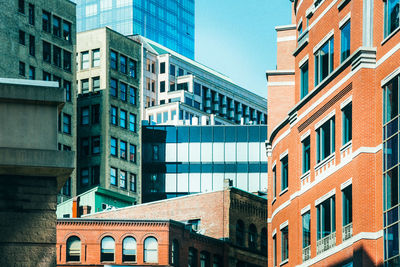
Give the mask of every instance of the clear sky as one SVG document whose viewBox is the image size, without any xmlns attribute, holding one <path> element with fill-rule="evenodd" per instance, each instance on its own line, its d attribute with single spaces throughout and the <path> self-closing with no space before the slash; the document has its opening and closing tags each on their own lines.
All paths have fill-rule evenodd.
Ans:
<svg viewBox="0 0 400 267">
<path fill-rule="evenodd" d="M 265 75 L 265 70 L 272 70 L 276 68 L 276 37 L 275 26 L 282 25 L 287 25 L 291 23 L 291 2 L 286 0 L 195 0 L 195 60 L 226 75 L 239 85 L 262 96 L 267 98 L 267 85 Z"/>
</svg>

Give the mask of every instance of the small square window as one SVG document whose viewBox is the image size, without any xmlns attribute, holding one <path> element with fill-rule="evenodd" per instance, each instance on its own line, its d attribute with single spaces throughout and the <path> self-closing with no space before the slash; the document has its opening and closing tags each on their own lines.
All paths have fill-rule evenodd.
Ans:
<svg viewBox="0 0 400 267">
<path fill-rule="evenodd" d="M 25 63 L 20 61 L 19 64 L 19 75 L 25 77 Z"/>
</svg>

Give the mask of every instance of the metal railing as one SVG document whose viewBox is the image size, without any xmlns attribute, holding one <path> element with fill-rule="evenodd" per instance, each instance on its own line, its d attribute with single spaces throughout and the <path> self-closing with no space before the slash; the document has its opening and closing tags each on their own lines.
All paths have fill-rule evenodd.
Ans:
<svg viewBox="0 0 400 267">
<path fill-rule="evenodd" d="M 352 237 L 353 231 L 353 225 L 354 224 L 351 223 L 347 224 L 347 225 L 343 227 L 342 232 L 342 240 L 344 241 Z"/>
<path fill-rule="evenodd" d="M 336 244 L 336 232 L 334 232 L 319 240 L 317 240 L 317 255 L 335 246 Z"/>
<path fill-rule="evenodd" d="M 303 248 L 302 254 L 303 262 L 307 261 L 308 260 L 311 258 L 311 246 L 310 246 Z"/>
</svg>

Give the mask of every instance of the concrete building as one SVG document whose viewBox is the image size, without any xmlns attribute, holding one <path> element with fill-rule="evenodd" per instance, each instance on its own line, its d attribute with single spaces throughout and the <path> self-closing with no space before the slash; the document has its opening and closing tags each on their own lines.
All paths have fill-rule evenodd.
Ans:
<svg viewBox="0 0 400 267">
<path fill-rule="evenodd" d="M 57 117 L 60 112 L 65 101 L 65 92 L 54 82 L 33 81 L 17 79 L 10 79 L 0 78 L 0 121 L 2 126 L 0 130 L 0 223 L 1 227 L 0 242 L 0 266 L 56 266 L 56 216 L 57 194 L 74 170 L 75 156 L 74 152 L 57 150 L 58 137 L 57 130 Z"/>
<path fill-rule="evenodd" d="M 77 193 L 81 194 L 91 189 L 100 186 L 103 190 L 108 190 L 121 195 L 113 200 L 124 199 L 122 205 L 126 205 L 127 198 L 133 204 L 140 201 L 140 158 L 140 127 L 138 123 L 140 116 L 138 90 L 140 82 L 141 48 L 140 44 L 108 28 L 102 28 L 95 30 L 79 33 L 77 37 L 77 52 L 78 116 L 78 166 Z M 119 208 L 119 204 L 104 203 Z M 103 203 L 96 203 L 92 208 L 97 207 Z"/>
<path fill-rule="evenodd" d="M 0 77 L 37 80 L 57 81 L 60 87 L 65 89 L 66 102 L 62 111 L 59 115 L 58 133 L 58 150 L 76 151 L 76 98 L 75 75 L 75 52 L 76 36 L 75 27 L 76 23 L 75 4 L 67 0 L 58 0 L 54 1 L 36 0 L 30 1 L 20 0 L 16 1 L 1 0 L 1 8 L 0 38 L 1 42 L 0 51 Z M 59 202 L 76 194 L 75 173 L 74 171 L 59 195 Z"/>
<path fill-rule="evenodd" d="M 195 36 L 195 5 L 194 0 L 160 0 L 156 1 L 146 0 L 96 0 L 92 1 L 74 0 L 77 4 L 77 28 L 78 32 L 86 31 L 107 26 L 124 35 L 140 34 L 175 51 L 194 60 Z"/>
<path fill-rule="evenodd" d="M 225 184 L 225 188 L 219 191 L 197 194 L 137 205 L 125 208 L 97 213 L 93 215 L 84 216 L 84 219 L 133 220 L 173 220 L 182 222 L 191 225 L 192 230 L 202 235 L 223 241 L 228 247 L 224 257 L 228 263 L 223 266 L 265 266 L 267 262 L 266 251 L 267 253 L 267 230 L 266 226 L 267 202 L 265 198 L 231 187 Z M 181 249 L 180 254 L 183 258 L 187 258 L 189 253 L 187 249 Z M 66 236 L 61 238 L 65 242 Z M 214 251 L 210 248 L 209 252 Z"/>
<path fill-rule="evenodd" d="M 236 126 L 170 126 L 142 126 L 142 202 L 146 202 L 190 194 L 223 190 L 224 179 L 230 179 L 233 186 L 246 191 L 256 193 L 260 191 L 266 194 L 267 184 L 267 160 L 265 146 L 265 140 L 267 136 L 267 125 Z"/>
<path fill-rule="evenodd" d="M 235 84 L 231 79 L 220 73 L 195 61 L 181 55 L 168 48 L 141 36 L 132 36 L 131 38 L 143 44 L 143 61 L 141 98 L 143 103 L 142 120 L 148 120 L 150 124 L 189 125 L 215 125 L 254 124 L 266 124 L 267 118 L 267 103 L 265 99 Z"/>
<path fill-rule="evenodd" d="M 399 43 L 399 1 L 372 1 L 368 0 L 334 1 L 293 0 L 293 25 L 286 27 L 286 40 L 292 40 L 296 49 L 278 54 L 279 62 L 293 62 L 291 66 L 281 67 L 295 73 L 295 85 L 280 89 L 274 84 L 268 91 L 268 99 L 273 99 L 274 103 L 281 103 L 288 99 L 295 101 L 292 106 L 278 107 L 274 104 L 269 106 L 270 117 L 277 116 L 282 119 L 268 134 L 268 171 L 269 175 L 268 190 L 268 222 L 269 266 L 399 266 L 399 237 L 398 158 L 399 144 L 398 140 L 399 62 L 400 58 Z M 291 76 L 282 78 L 280 82 L 287 84 L 293 80 Z M 266 72 L 270 82 L 272 72 Z"/>
</svg>

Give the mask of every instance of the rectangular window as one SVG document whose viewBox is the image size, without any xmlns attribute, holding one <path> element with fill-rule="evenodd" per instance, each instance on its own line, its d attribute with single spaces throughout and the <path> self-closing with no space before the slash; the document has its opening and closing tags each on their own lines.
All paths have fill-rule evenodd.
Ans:
<svg viewBox="0 0 400 267">
<path fill-rule="evenodd" d="M 113 156 L 117 156 L 117 152 L 118 148 L 117 145 L 117 139 L 113 137 L 111 137 L 110 142 L 111 143 L 110 150 L 110 154 Z"/>
<path fill-rule="evenodd" d="M 317 206 L 316 205 L 317 213 L 317 240 L 319 240 L 335 232 L 335 196 L 332 197 L 326 200 Z"/>
<path fill-rule="evenodd" d="M 18 12 L 19 12 L 23 14 L 25 13 L 25 1 L 23 0 L 18 0 Z"/>
<path fill-rule="evenodd" d="M 274 235 L 273 238 L 273 267 L 276 267 L 277 265 L 277 242 L 276 235 Z"/>
<path fill-rule="evenodd" d="M 93 166 L 92 169 L 92 185 L 96 185 L 100 184 L 100 166 L 96 165 L 98 166 Z"/>
<path fill-rule="evenodd" d="M 133 132 L 136 132 L 136 115 L 131 113 L 129 115 L 129 130 Z"/>
<path fill-rule="evenodd" d="M 162 121 L 162 113 L 157 113 L 157 124 L 160 124 Z"/>
<path fill-rule="evenodd" d="M 160 92 L 165 92 L 165 81 L 161 81 L 160 84 Z"/>
<path fill-rule="evenodd" d="M 127 113 L 126 111 L 121 109 L 120 112 L 120 125 L 122 128 L 126 128 L 127 126 L 126 121 Z"/>
<path fill-rule="evenodd" d="M 69 52 L 65 50 L 63 52 L 63 66 L 64 70 L 71 72 L 72 65 L 71 64 L 71 58 L 72 54 Z"/>
<path fill-rule="evenodd" d="M 137 188 L 136 190 L 136 174 L 131 173 L 130 176 L 130 189 L 132 192 L 136 192 Z"/>
<path fill-rule="evenodd" d="M 92 154 L 99 154 L 100 152 L 100 136 L 96 136 L 92 137 Z"/>
<path fill-rule="evenodd" d="M 347 59 L 350 55 L 350 19 L 349 21 L 345 23 L 343 27 L 341 29 L 341 62 L 342 62 Z"/>
<path fill-rule="evenodd" d="M 310 211 L 308 211 L 302 215 L 302 227 L 303 245 L 303 249 L 308 247 L 311 245 L 311 241 L 310 222 L 311 218 L 310 213 Z"/>
<path fill-rule="evenodd" d="M 281 159 L 281 191 L 282 191 L 288 188 L 288 155 L 287 155 Z"/>
<path fill-rule="evenodd" d="M 46 32 L 51 32 L 51 26 L 50 17 L 51 17 L 50 13 L 44 10 L 42 10 L 42 30 Z"/>
<path fill-rule="evenodd" d="M 163 121 L 165 124 L 168 120 L 168 111 L 164 112 L 163 113 Z"/>
<path fill-rule="evenodd" d="M 92 50 L 92 67 L 96 67 L 100 66 L 100 49 L 96 49 Z"/>
<path fill-rule="evenodd" d="M 19 30 L 19 44 L 24 45 L 25 45 L 25 32 L 21 30 Z"/>
<path fill-rule="evenodd" d="M 63 133 L 70 134 L 71 134 L 71 115 L 67 114 L 64 113 L 63 116 Z"/>
<path fill-rule="evenodd" d="M 178 70 L 178 76 L 184 76 L 184 70 L 180 68 Z"/>
<path fill-rule="evenodd" d="M 19 64 L 19 75 L 25 77 L 25 63 L 20 61 Z"/>
<path fill-rule="evenodd" d="M 33 35 L 29 35 L 29 53 L 31 56 L 35 56 L 35 37 Z"/>
<path fill-rule="evenodd" d="M 29 19 L 28 17 L 29 24 L 34 25 L 35 25 L 35 8 L 33 4 L 29 4 L 28 9 L 28 15 Z"/>
<path fill-rule="evenodd" d="M 170 84 L 169 91 L 172 91 L 170 92 L 175 91 L 175 83 L 171 82 Z"/>
<path fill-rule="evenodd" d="M 124 171 L 120 170 L 120 187 L 124 189 L 126 189 L 127 183 L 126 184 L 127 175 L 126 171 Z"/>
<path fill-rule="evenodd" d="M 132 78 L 136 78 L 136 65 L 137 65 L 136 61 L 135 61 L 131 59 L 129 59 L 129 74 Z"/>
<path fill-rule="evenodd" d="M 151 71 L 154 75 L 155 73 L 155 64 L 156 63 L 152 62 L 151 67 Z"/>
<path fill-rule="evenodd" d="M 317 159 L 317 163 L 321 162 L 322 161 L 333 153 L 335 152 L 335 117 L 333 117 L 327 121 L 320 127 L 316 130 L 316 140 L 317 148 L 316 146 Z"/>
<path fill-rule="evenodd" d="M 127 57 L 122 55 L 120 55 L 120 71 L 125 74 L 127 74 Z"/>
<path fill-rule="evenodd" d="M 83 51 L 85 52 L 81 52 L 81 69 L 88 69 L 89 67 L 89 51 Z"/>
<path fill-rule="evenodd" d="M 151 91 L 154 92 L 155 92 L 155 81 L 152 80 L 151 83 Z"/>
<path fill-rule="evenodd" d="M 51 63 L 51 44 L 45 41 L 43 41 L 43 61 L 48 62 L 46 63 Z"/>
<path fill-rule="evenodd" d="M 399 26 L 399 11 L 400 13 L 399 6 L 399 1 L 397 0 L 387 0 L 383 2 L 385 3 L 384 12 L 384 26 L 385 33 L 384 37 L 386 37 L 396 30 Z"/>
<path fill-rule="evenodd" d="M 195 82 L 194 85 L 194 94 L 200 96 L 201 96 L 201 86 L 200 84 Z"/>
<path fill-rule="evenodd" d="M 64 80 L 64 85 L 66 96 L 66 100 L 67 102 L 71 102 L 71 82 Z"/>
<path fill-rule="evenodd" d="M 303 174 L 309 171 L 310 169 L 310 136 L 307 136 L 302 142 L 302 172 Z"/>
<path fill-rule="evenodd" d="M 88 156 L 89 154 L 89 139 L 87 138 L 82 138 L 81 141 L 81 154 L 84 156 Z"/>
<path fill-rule="evenodd" d="M 175 76 L 176 75 L 175 70 L 175 66 L 171 64 L 170 63 L 169 73 L 171 76 Z"/>
<path fill-rule="evenodd" d="M 89 172 L 88 168 L 82 168 L 81 171 L 81 186 L 85 186 L 89 185 Z"/>
<path fill-rule="evenodd" d="M 81 110 L 81 125 L 88 125 L 89 123 L 89 107 L 82 107 Z"/>
<path fill-rule="evenodd" d="M 129 100 L 130 104 L 136 105 L 136 88 L 130 86 L 129 89 Z"/>
<path fill-rule="evenodd" d="M 282 229 L 281 230 L 281 261 L 285 261 L 288 260 L 289 254 L 289 237 L 288 226 L 287 226 Z"/>
<path fill-rule="evenodd" d="M 120 143 L 120 158 L 126 160 L 127 158 L 127 142 L 121 140 Z"/>
<path fill-rule="evenodd" d="M 89 91 L 89 79 L 84 79 L 82 80 L 81 81 L 81 87 L 82 93 L 88 93 Z"/>
<path fill-rule="evenodd" d="M 61 67 L 61 48 L 53 45 L 53 64 L 58 67 Z"/>
<path fill-rule="evenodd" d="M 71 196 L 71 178 L 68 178 L 68 179 L 64 185 L 62 189 L 62 194 L 66 195 L 67 196 Z"/>
<path fill-rule="evenodd" d="M 126 101 L 127 99 L 127 85 L 124 83 L 120 83 L 120 98 L 122 101 Z"/>
<path fill-rule="evenodd" d="M 334 65 L 334 38 L 332 37 L 324 44 L 322 46 L 315 54 L 315 85 L 317 85 L 323 80 L 333 71 Z"/>
<path fill-rule="evenodd" d="M 350 185 L 348 186 L 342 190 L 343 204 L 343 227 L 348 225 L 352 223 L 352 185 Z"/>
<path fill-rule="evenodd" d="M 276 167 L 274 166 L 272 170 L 273 174 L 273 197 L 275 200 L 276 196 L 276 191 L 277 193 L 276 187 L 277 181 L 276 177 L 277 179 L 276 174 Z"/>
<path fill-rule="evenodd" d="M 117 169 L 112 167 L 110 167 L 110 184 L 116 186 L 117 186 Z"/>
<path fill-rule="evenodd" d="M 63 21 L 63 38 L 68 41 L 71 41 L 71 23 L 66 21 Z"/>
<path fill-rule="evenodd" d="M 153 150 L 152 156 L 152 160 L 159 160 L 159 149 L 158 145 L 153 145 L 153 147 L 152 152 Z"/>
<path fill-rule="evenodd" d="M 58 37 L 61 37 L 61 19 L 59 17 L 53 16 L 53 20 L 52 18 L 53 24 L 53 34 Z"/>
<path fill-rule="evenodd" d="M 118 83 L 116 79 L 111 78 L 110 81 L 110 95 L 116 97 L 119 95 L 117 93 L 118 89 L 118 85 L 117 85 Z"/>
<path fill-rule="evenodd" d="M 100 77 L 93 77 L 92 80 L 92 85 L 93 91 L 96 91 L 100 89 Z"/>
<path fill-rule="evenodd" d="M 98 124 L 100 121 L 100 104 L 94 104 L 96 105 L 92 105 L 92 124 Z"/>
<path fill-rule="evenodd" d="M 129 155 L 130 159 L 129 160 L 134 163 L 136 163 L 136 145 L 130 144 L 130 157 Z"/>
<path fill-rule="evenodd" d="M 29 79 L 31 80 L 35 80 L 35 67 L 31 66 L 29 66 Z"/>
<path fill-rule="evenodd" d="M 46 81 L 50 81 L 51 79 L 51 74 L 45 71 L 43 71 L 43 80 Z"/>
<path fill-rule="evenodd" d="M 300 82 L 301 92 L 300 99 L 303 99 L 308 93 L 309 82 L 308 81 L 308 62 L 305 63 L 305 64 L 301 66 L 300 71 L 300 77 L 301 81 Z"/>
<path fill-rule="evenodd" d="M 179 83 L 181 84 L 177 84 L 177 90 L 181 90 L 188 91 L 188 83 Z"/>
<path fill-rule="evenodd" d="M 352 139 L 352 103 L 347 104 L 342 110 L 342 132 L 343 130 L 342 137 L 342 143 L 343 145 L 351 141 Z"/>
<path fill-rule="evenodd" d="M 112 105 L 110 110 L 111 120 L 111 124 L 116 125 L 117 125 L 117 107 L 113 106 Z"/>
<path fill-rule="evenodd" d="M 117 70 L 117 63 L 118 65 L 117 58 L 117 54 L 116 52 L 111 50 L 110 53 L 110 67 L 115 70 Z"/>
<path fill-rule="evenodd" d="M 161 62 L 160 65 L 160 74 L 164 74 L 165 72 L 165 62 Z"/>
</svg>

